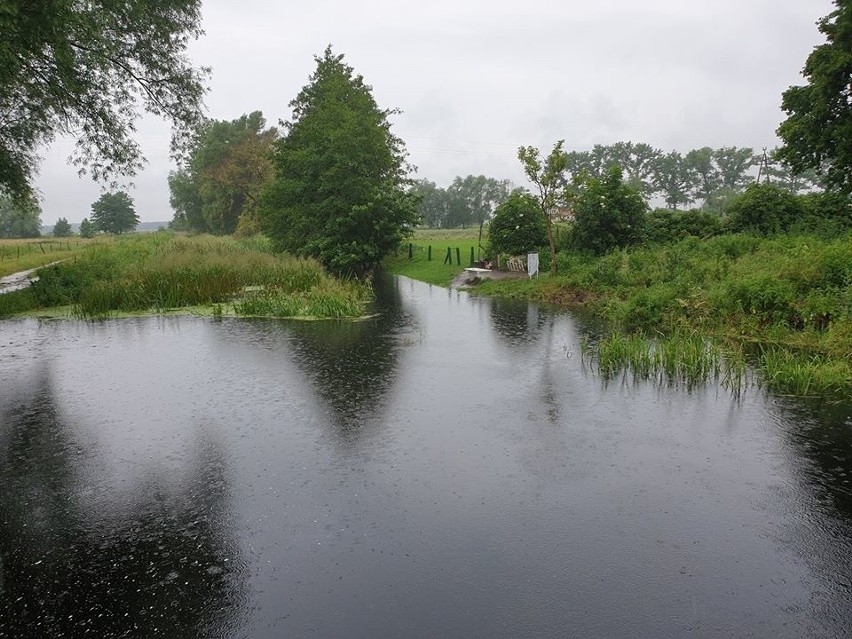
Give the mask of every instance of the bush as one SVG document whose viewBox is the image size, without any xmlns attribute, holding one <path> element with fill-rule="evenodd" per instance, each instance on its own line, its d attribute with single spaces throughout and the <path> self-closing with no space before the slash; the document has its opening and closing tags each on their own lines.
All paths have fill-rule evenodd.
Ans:
<svg viewBox="0 0 852 639">
<path fill-rule="evenodd" d="M 489 226 L 489 239 L 491 251 L 498 254 L 523 255 L 548 244 L 546 223 L 534 197 L 519 188 L 510 194 L 506 201 L 499 205 Z"/>
<path fill-rule="evenodd" d="M 654 244 L 661 244 L 675 242 L 691 236 L 703 238 L 719 233 L 723 227 L 721 220 L 718 216 L 705 211 L 682 211 L 667 209 L 657 209 L 645 215 L 645 229 L 644 233 L 645 241 Z"/>
<path fill-rule="evenodd" d="M 590 178 L 584 184 L 581 192 L 574 203 L 575 224 L 572 232 L 576 248 L 589 250 L 598 255 L 613 249 L 640 242 L 643 237 L 644 220 L 647 207 L 639 192 L 623 182 L 621 168 L 613 167 L 602 179 Z"/>
<path fill-rule="evenodd" d="M 734 231 L 748 231 L 766 235 L 787 230 L 805 216 L 806 210 L 801 198 L 773 184 L 751 184 L 742 194 L 732 200 L 727 210 L 730 220 L 730 229 Z"/>
<path fill-rule="evenodd" d="M 802 220 L 792 226 L 795 231 L 813 233 L 828 237 L 832 237 L 847 230 L 852 228 L 852 200 L 850 196 L 837 193 L 812 193 L 798 197 L 804 208 L 805 215 Z"/>
</svg>

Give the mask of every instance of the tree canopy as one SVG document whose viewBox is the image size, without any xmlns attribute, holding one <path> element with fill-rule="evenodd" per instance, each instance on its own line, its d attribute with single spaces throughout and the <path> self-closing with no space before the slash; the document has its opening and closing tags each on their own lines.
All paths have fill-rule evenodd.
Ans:
<svg viewBox="0 0 852 639">
<path fill-rule="evenodd" d="M 293 119 L 285 124 L 287 134 L 277 142 L 274 159 L 276 176 L 264 193 L 261 211 L 263 228 L 280 248 L 296 254 L 316 257 L 330 269 L 340 272 L 365 272 L 380 262 L 385 255 L 396 247 L 417 221 L 417 200 L 409 191 L 408 168 L 403 142 L 391 132 L 389 118 L 395 111 L 379 109 L 373 97 L 371 87 L 328 47 L 321 57 L 316 57 L 317 66 L 308 83 L 291 103 Z"/>
<path fill-rule="evenodd" d="M 41 211 L 37 205 L 30 201 L 16 202 L 9 197 L 0 195 L 0 238 L 20 238 L 37 237 L 41 235 Z"/>
<path fill-rule="evenodd" d="M 141 110 L 169 119 L 173 125 L 172 152 L 180 152 L 200 119 L 206 70 L 193 68 L 186 54 L 187 43 L 201 34 L 200 0 L 44 0 L 37 2 L 14 0 L 0 4 L 0 141 L 0 190 L 20 201 L 32 196 L 32 176 L 38 164 L 37 147 L 54 139 L 55 135 L 70 134 L 77 139 L 74 161 L 82 171 L 89 171 L 97 181 L 132 174 L 144 164 L 139 146 L 131 136 Z"/>
<path fill-rule="evenodd" d="M 71 226 L 65 217 L 60 217 L 55 224 L 52 232 L 55 237 L 68 237 L 72 235 L 73 231 Z"/>
<path fill-rule="evenodd" d="M 134 230 L 139 222 L 139 218 L 134 209 L 133 201 L 127 193 L 123 192 L 105 193 L 92 205 L 92 212 L 91 221 L 95 229 L 106 233 L 119 234 Z"/>
<path fill-rule="evenodd" d="M 624 183 L 620 167 L 613 167 L 601 178 L 588 178 L 583 185 L 580 193 L 573 202 L 575 221 L 573 229 L 573 239 L 577 247 L 587 249 L 599 255 L 614 248 L 626 246 L 641 241 L 643 236 L 644 218 L 647 207 L 638 191 Z"/>
<path fill-rule="evenodd" d="M 494 217 L 489 226 L 488 236 L 492 251 L 499 254 L 521 255 L 540 248 L 548 242 L 545 219 L 540 213 L 538 201 L 533 195 L 521 189 L 517 189 L 510 194 L 506 200 L 497 206 Z"/>
<path fill-rule="evenodd" d="M 815 48 L 807 59 L 803 73 L 809 84 L 802 86 L 793 86 L 782 94 L 782 107 L 788 116 L 777 131 L 784 143 L 777 155 L 797 173 L 813 168 L 824 175 L 828 187 L 846 193 L 852 193 L 852 0 L 835 0 L 836 9 L 818 23 L 819 29 L 826 37 L 826 43 Z"/>
<path fill-rule="evenodd" d="M 438 187 L 435 183 L 425 179 L 413 182 L 412 191 L 420 200 L 419 210 L 421 222 L 431 228 L 444 228 L 465 227 L 474 225 L 481 226 L 492 216 L 496 206 L 507 198 L 512 189 L 511 183 L 507 180 L 500 180 L 480 175 L 469 175 L 465 177 L 457 176 L 447 188 Z"/>
<path fill-rule="evenodd" d="M 230 234 L 235 232 L 241 219 L 254 216 L 261 191 L 273 177 L 272 151 L 279 132 L 275 127 L 265 129 L 266 122 L 260 110 L 231 121 L 208 120 L 199 127 L 191 144 L 185 166 L 169 175 L 170 202 L 175 212 L 172 224 L 175 228 L 219 234 Z"/>
</svg>

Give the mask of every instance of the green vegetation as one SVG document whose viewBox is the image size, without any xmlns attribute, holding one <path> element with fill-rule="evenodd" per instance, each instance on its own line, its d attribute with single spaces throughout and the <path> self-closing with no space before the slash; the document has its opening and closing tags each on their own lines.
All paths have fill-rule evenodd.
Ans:
<svg viewBox="0 0 852 639">
<path fill-rule="evenodd" d="M 28 201 L 17 203 L 10 198 L 4 196 L 0 192 L 0 238 L 26 238 L 39 237 L 41 233 L 41 211 L 37 204 Z"/>
<path fill-rule="evenodd" d="M 548 242 L 548 234 L 545 219 L 541 214 L 537 201 L 532 195 L 519 189 L 513 192 L 506 201 L 497 206 L 494 217 L 488 229 L 488 237 L 490 253 L 495 254 L 522 255 L 537 249 Z"/>
<path fill-rule="evenodd" d="M 567 157 L 563 149 L 564 140 L 559 140 L 546 158 L 541 158 L 539 150 L 531 146 L 519 148 L 517 156 L 528 179 L 535 185 L 537 192 L 535 196 L 542 216 L 545 222 L 550 253 L 550 275 L 556 275 L 557 269 L 556 250 L 552 216 L 557 207 L 565 200 L 564 185 L 564 174 L 567 167 Z"/>
<path fill-rule="evenodd" d="M 54 225 L 52 233 L 54 237 L 68 237 L 74 234 L 70 224 L 65 217 L 60 217 Z"/>
<path fill-rule="evenodd" d="M 618 250 L 599 257 L 572 252 L 559 253 L 561 276 L 527 281 L 485 281 L 477 288 L 482 293 L 520 297 L 558 304 L 582 304 L 610 321 L 611 325 L 631 335 L 698 335 L 716 340 L 727 354 L 747 346 L 753 360 L 764 371 L 767 385 L 783 392 L 828 395 L 848 394 L 852 386 L 852 232 L 826 239 L 814 234 L 786 235 L 764 238 L 746 234 L 723 235 L 703 240 L 691 237 L 669 245 Z"/>
<path fill-rule="evenodd" d="M 92 222 L 87 218 L 83 218 L 80 224 L 80 236 L 83 238 L 92 238 L 96 235 L 97 231 L 93 222 Z"/>
<path fill-rule="evenodd" d="M 802 199 L 790 192 L 770 183 L 756 184 L 751 185 L 741 194 L 732 199 L 727 208 L 730 228 L 735 231 L 750 231 L 764 235 L 788 230 L 805 215 L 805 208 Z"/>
<path fill-rule="evenodd" d="M 473 247 L 475 258 L 480 254 L 477 249 L 478 235 L 478 229 L 420 229 L 414 232 L 413 237 L 403 244 L 396 253 L 388 256 L 382 264 L 388 272 L 409 277 L 435 285 L 448 286 L 452 281 L 470 263 L 470 251 Z M 452 263 L 444 264 L 448 249 L 451 251 Z M 408 247 L 410 243 L 412 247 L 412 258 L 408 258 Z M 462 264 L 457 263 L 457 248 Z M 432 260 L 428 259 L 430 245 Z"/>
<path fill-rule="evenodd" d="M 390 131 L 389 116 L 394 112 L 379 109 L 368 85 L 329 48 L 316 60 L 317 67 L 309 82 L 292 102 L 293 120 L 285 124 L 288 133 L 277 142 L 274 159 L 276 176 L 265 192 L 260 210 L 262 227 L 280 249 L 298 255 L 314 257 L 336 273 L 365 274 L 397 247 L 417 221 L 417 200 L 408 190 L 408 171 L 403 142 Z"/>
<path fill-rule="evenodd" d="M 71 241 L 55 239 L 21 240 L 0 240 L 0 277 L 36 268 L 57 261 L 69 258 L 76 253 L 85 249 L 90 243 L 75 238 Z M 106 237 L 98 241 L 107 241 Z"/>
<path fill-rule="evenodd" d="M 140 109 L 167 119 L 174 125 L 172 149 L 180 149 L 201 117 L 204 71 L 193 68 L 185 52 L 191 40 L 201 35 L 201 0 L 109 0 L 93 0 L 86 2 L 4 2 L 0 7 L 0 100 L 0 189 L 19 203 L 33 198 L 31 180 L 39 162 L 38 150 L 60 133 L 72 133 L 78 142 L 75 163 L 88 170 L 96 180 L 134 173 L 143 164 L 140 148 L 132 138 Z"/>
<path fill-rule="evenodd" d="M 646 205 L 638 191 L 623 182 L 621 168 L 613 167 L 603 178 L 588 178 L 582 183 L 580 192 L 573 200 L 574 221 L 572 242 L 577 246 L 599 254 L 618 248 L 638 243 L 643 239 Z"/>
<path fill-rule="evenodd" d="M 819 29 L 826 37 L 826 43 L 814 49 L 807 59 L 804 70 L 808 85 L 791 87 L 782 94 L 782 107 L 789 117 L 779 126 L 778 133 L 785 143 L 777 155 L 797 173 L 810 169 L 823 173 L 830 188 L 846 194 L 852 193 L 852 101 L 850 97 L 850 79 L 852 75 L 852 2 L 848 0 L 834 0 L 835 10 L 819 22 Z"/>
<path fill-rule="evenodd" d="M 204 236 L 185 238 L 160 233 L 123 238 L 107 244 L 95 244 L 72 259 L 40 270 L 39 281 L 26 291 L 0 296 L 0 316 L 24 311 L 71 305 L 73 314 L 85 318 L 102 318 L 121 312 L 162 312 L 203 305 L 218 314 L 225 312 L 246 315 L 328 318 L 360 317 L 370 299 L 370 288 L 366 283 L 338 281 L 328 276 L 316 262 L 275 255 L 269 242 L 262 239 L 242 240 Z M 31 303 L 28 309 L 20 308 L 27 302 Z"/>
<path fill-rule="evenodd" d="M 222 234 L 238 233 L 245 236 L 257 233 L 257 205 L 261 190 L 267 185 L 273 176 L 272 151 L 279 132 L 275 127 L 265 129 L 266 122 L 260 110 L 231 121 L 206 121 L 196 131 L 184 166 L 169 175 L 170 203 L 175 212 L 170 227 L 176 230 Z"/>
<path fill-rule="evenodd" d="M 458 175 L 449 187 L 445 189 L 426 179 L 416 181 L 412 186 L 412 193 L 420 199 L 419 214 L 421 222 L 429 228 L 465 228 L 471 226 L 482 228 L 493 212 L 495 207 L 507 198 L 512 189 L 509 180 L 498 180 L 481 175 L 469 175 L 463 178 Z"/>
<path fill-rule="evenodd" d="M 602 339 L 593 346 L 586 341 L 582 346 L 584 361 L 588 361 L 592 368 L 606 380 L 620 376 L 628 376 L 634 381 L 653 381 L 661 386 L 693 388 L 702 386 L 711 380 L 738 394 L 749 384 L 748 371 L 742 349 L 723 349 L 714 341 L 695 335 L 677 333 L 669 336 L 650 339 L 642 335 L 625 335 L 621 333 L 614 333 Z"/>
<path fill-rule="evenodd" d="M 132 198 L 125 192 L 117 192 L 113 193 L 104 193 L 92 206 L 92 212 L 91 221 L 95 229 L 107 233 L 118 235 L 135 229 L 139 222 L 139 218 L 135 211 Z"/>
</svg>

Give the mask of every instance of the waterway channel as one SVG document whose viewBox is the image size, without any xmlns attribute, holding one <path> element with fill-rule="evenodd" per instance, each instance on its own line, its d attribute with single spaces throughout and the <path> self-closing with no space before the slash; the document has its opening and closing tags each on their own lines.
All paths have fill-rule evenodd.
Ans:
<svg viewBox="0 0 852 639">
<path fill-rule="evenodd" d="M 691 637 L 848 637 L 852 623 L 852 406 L 808 405 L 750 389 L 740 398 L 712 385 L 691 390 L 597 379 L 582 362 L 579 343 L 596 328 L 581 317 L 522 303 L 483 299 L 399 277 L 381 281 L 376 316 L 363 322 L 332 323 L 188 317 L 122 319 L 99 322 L 16 320 L 0 321 L 0 637 L 190 637 L 269 639 L 283 637 L 579 637 L 593 639 Z"/>
</svg>

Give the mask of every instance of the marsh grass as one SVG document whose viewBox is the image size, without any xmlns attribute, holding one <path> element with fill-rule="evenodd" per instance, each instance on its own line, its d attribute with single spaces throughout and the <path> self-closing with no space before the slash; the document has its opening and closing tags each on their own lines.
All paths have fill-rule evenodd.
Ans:
<svg viewBox="0 0 852 639">
<path fill-rule="evenodd" d="M 232 304 L 236 313 L 293 317 L 359 317 L 372 296 L 369 284 L 339 281 L 326 274 L 318 263 L 273 253 L 271 246 L 263 237 L 242 240 L 226 237 L 178 237 L 164 233 L 122 239 L 108 246 L 98 246 L 68 261 L 40 270 L 40 279 L 31 289 L 36 305 L 43 308 L 73 303 L 76 315 L 82 318 L 101 318 L 122 312 L 156 311 L 162 312 L 185 307 L 210 306 L 214 310 L 224 304 Z M 253 302 L 254 298 L 268 300 L 264 307 Z M 263 296 L 254 294 L 251 290 L 264 290 Z"/>
<path fill-rule="evenodd" d="M 660 386 L 693 389 L 711 382 L 719 384 L 738 395 L 750 384 L 748 371 L 743 354 L 736 350 L 724 350 L 714 342 L 696 335 L 677 334 L 663 337 L 651 338 L 637 334 L 612 333 L 593 344 L 585 340 L 582 347 L 584 361 L 606 381 L 619 377 L 636 382 L 650 381 Z"/>
<path fill-rule="evenodd" d="M 783 394 L 801 397 L 816 396 L 844 398 L 848 400 L 848 389 L 852 387 L 852 364 L 848 361 L 833 360 L 821 355 L 808 355 L 796 354 L 788 350 L 779 348 L 762 348 L 757 359 L 757 364 L 762 374 L 763 381 L 768 389 Z"/>
<path fill-rule="evenodd" d="M 286 291 L 276 287 L 246 291 L 240 300 L 234 303 L 235 312 L 240 315 L 249 316 L 300 317 L 326 319 L 337 319 L 357 317 L 363 315 L 365 308 L 365 300 L 369 299 L 370 293 L 369 284 L 353 280 L 351 281 L 330 281 L 303 291 Z"/>
</svg>

